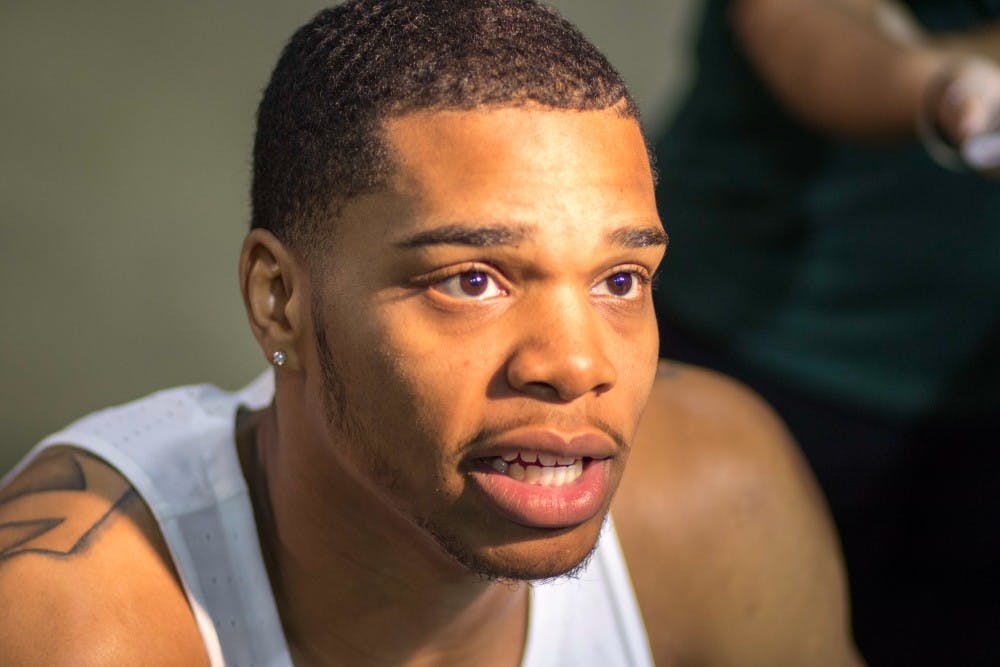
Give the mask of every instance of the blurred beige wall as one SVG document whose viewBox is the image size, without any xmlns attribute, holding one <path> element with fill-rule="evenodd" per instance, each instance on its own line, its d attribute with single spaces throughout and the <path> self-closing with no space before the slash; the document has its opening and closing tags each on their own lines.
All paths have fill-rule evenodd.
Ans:
<svg viewBox="0 0 1000 667">
<path fill-rule="evenodd" d="M 245 324 L 236 279 L 236 258 L 246 225 L 252 124 L 257 100 L 284 40 L 324 4 L 302 0 L 156 3 L 130 0 L 88 2 L 7 0 L 0 5 L 0 385 L 0 471 L 6 470 L 33 442 L 83 413 L 172 385 L 207 381 L 234 389 L 265 367 Z M 554 3 L 601 47 L 629 80 L 653 130 L 665 119 L 687 69 L 681 56 L 699 0 L 652 3 L 569 0 Z"/>
</svg>

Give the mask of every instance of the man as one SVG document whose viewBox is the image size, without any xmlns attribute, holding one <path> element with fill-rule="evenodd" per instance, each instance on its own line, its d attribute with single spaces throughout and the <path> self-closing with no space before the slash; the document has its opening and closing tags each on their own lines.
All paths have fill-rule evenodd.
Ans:
<svg viewBox="0 0 1000 667">
<path fill-rule="evenodd" d="M 525 0 L 463 2 L 350 2 L 320 14 L 291 38 L 261 103 L 254 155 L 253 227 L 242 248 L 240 276 L 250 326 L 275 372 L 237 395 L 206 387 L 180 388 L 88 417 L 43 442 L 1 491 L 0 664 L 532 665 L 580 664 L 854 665 L 842 568 L 821 500 L 778 421 L 752 395 L 722 378 L 695 369 L 656 365 L 657 335 L 649 285 L 667 242 L 656 212 L 650 166 L 635 106 L 617 73 L 578 32 L 554 13 Z"/>
</svg>

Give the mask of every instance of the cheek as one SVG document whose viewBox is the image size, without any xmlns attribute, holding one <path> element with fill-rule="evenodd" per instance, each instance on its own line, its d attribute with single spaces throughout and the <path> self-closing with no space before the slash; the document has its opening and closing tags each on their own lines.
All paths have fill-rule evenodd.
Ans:
<svg viewBox="0 0 1000 667">
<path fill-rule="evenodd" d="M 485 415 L 489 380 L 496 374 L 499 364 L 495 352 L 478 345 L 474 338 L 444 341 L 431 345 L 418 345 L 401 352 L 395 359 L 394 377 L 410 402 L 413 419 L 418 420 L 422 431 L 430 433 L 443 445 L 459 443 L 478 430 Z"/>
<path fill-rule="evenodd" d="M 631 426 L 633 435 L 644 410 L 655 381 L 658 360 L 659 342 L 655 319 L 651 319 L 633 331 L 631 336 L 618 342 L 619 353 L 615 361 L 618 371 L 618 382 L 616 388 L 616 405 L 624 423 Z"/>
<path fill-rule="evenodd" d="M 364 331 L 354 330 L 350 336 L 351 355 L 344 363 L 351 367 L 350 379 L 360 391 L 355 392 L 355 400 L 364 402 L 372 417 L 370 426 L 381 434 L 408 434 L 411 440 L 421 440 L 443 449 L 460 442 L 480 427 L 489 381 L 496 374 L 502 352 L 496 343 L 501 337 L 476 329 L 451 335 L 407 309 L 376 312 L 365 320 L 373 325 Z"/>
</svg>

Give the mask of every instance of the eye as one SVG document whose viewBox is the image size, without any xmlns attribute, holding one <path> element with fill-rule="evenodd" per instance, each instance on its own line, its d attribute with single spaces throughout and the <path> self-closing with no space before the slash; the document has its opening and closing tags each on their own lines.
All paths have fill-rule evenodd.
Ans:
<svg viewBox="0 0 1000 667">
<path fill-rule="evenodd" d="M 464 300 L 483 300 L 506 295 L 506 291 L 499 286 L 494 278 L 484 271 L 478 270 L 470 270 L 454 275 L 433 285 L 434 289 L 451 297 Z"/>
<path fill-rule="evenodd" d="M 598 295 L 629 299 L 638 297 L 645 282 L 644 277 L 632 271 L 620 271 L 609 276 L 591 288 L 591 292 Z"/>
</svg>

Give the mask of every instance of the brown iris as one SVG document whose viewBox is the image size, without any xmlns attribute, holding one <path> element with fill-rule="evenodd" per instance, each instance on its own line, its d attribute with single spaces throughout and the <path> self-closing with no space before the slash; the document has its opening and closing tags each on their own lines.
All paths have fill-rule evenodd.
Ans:
<svg viewBox="0 0 1000 667">
<path fill-rule="evenodd" d="M 609 292 L 616 296 L 626 296 L 631 290 L 633 285 L 634 279 L 630 273 L 616 273 L 605 281 Z"/>
<path fill-rule="evenodd" d="M 468 271 L 460 274 L 460 288 L 464 294 L 474 297 L 481 296 L 487 289 L 489 281 L 487 274 L 481 271 Z"/>
</svg>

